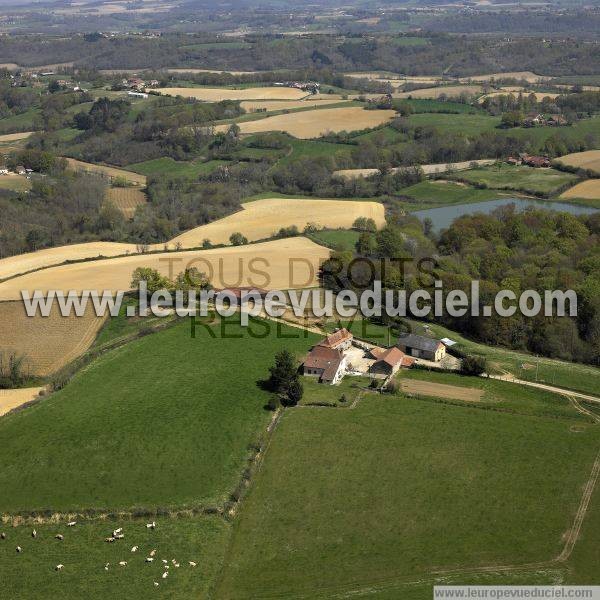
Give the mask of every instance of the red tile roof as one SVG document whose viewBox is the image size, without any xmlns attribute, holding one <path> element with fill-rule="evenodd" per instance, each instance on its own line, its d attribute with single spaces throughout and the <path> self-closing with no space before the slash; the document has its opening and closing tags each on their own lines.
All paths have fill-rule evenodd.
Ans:
<svg viewBox="0 0 600 600">
<path fill-rule="evenodd" d="M 394 346 L 386 350 L 378 348 L 373 348 L 370 353 L 376 358 L 377 362 L 384 362 L 393 368 L 398 364 L 403 367 L 409 367 L 413 365 L 415 361 L 415 359 L 407 355 L 398 348 Z"/>
<path fill-rule="evenodd" d="M 302 366 L 306 369 L 314 369 L 323 370 L 322 378 L 326 380 L 332 380 L 336 373 L 343 358 L 341 351 L 321 345 L 317 345 L 308 353 Z"/>
<path fill-rule="evenodd" d="M 353 339 L 353 334 L 349 332 L 346 328 L 342 328 L 335 332 L 330 334 L 320 342 L 320 346 L 331 348 L 335 348 L 344 342 Z"/>
</svg>

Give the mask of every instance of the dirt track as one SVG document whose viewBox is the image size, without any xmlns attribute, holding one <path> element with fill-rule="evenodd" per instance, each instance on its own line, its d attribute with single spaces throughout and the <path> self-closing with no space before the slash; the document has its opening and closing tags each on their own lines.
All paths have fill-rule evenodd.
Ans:
<svg viewBox="0 0 600 600">
<path fill-rule="evenodd" d="M 401 388 L 404 393 L 464 401 L 473 402 L 479 402 L 483 395 L 483 390 L 476 388 L 461 387 L 444 384 L 440 384 L 426 381 L 409 379 L 401 379 Z"/>
</svg>

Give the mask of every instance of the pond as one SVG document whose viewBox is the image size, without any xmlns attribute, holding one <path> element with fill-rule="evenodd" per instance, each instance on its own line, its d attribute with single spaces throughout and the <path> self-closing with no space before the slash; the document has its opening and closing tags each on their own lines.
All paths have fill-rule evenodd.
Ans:
<svg viewBox="0 0 600 600">
<path fill-rule="evenodd" d="M 531 199 L 511 198 L 503 198 L 495 200 L 473 203 L 452 205 L 422 210 L 415 211 L 411 213 L 421 219 L 430 218 L 433 224 L 433 229 L 436 231 L 449 227 L 454 220 L 461 216 L 479 212 L 487 214 L 500 207 L 514 204 L 517 210 L 523 210 L 529 207 L 533 207 L 557 211 L 567 212 L 575 215 L 592 214 L 598 210 L 594 208 L 571 204 L 563 202 L 555 202 Z"/>
</svg>

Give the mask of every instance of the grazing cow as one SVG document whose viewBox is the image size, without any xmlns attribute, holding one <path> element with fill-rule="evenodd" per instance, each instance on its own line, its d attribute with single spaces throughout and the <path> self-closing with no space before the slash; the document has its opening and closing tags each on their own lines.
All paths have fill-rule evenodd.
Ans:
<svg viewBox="0 0 600 600">
<path fill-rule="evenodd" d="M 197 563 L 192 561 L 189 561 L 189 565 L 192 567 L 196 567 L 197 565 Z"/>
<path fill-rule="evenodd" d="M 166 565 L 168 561 L 164 559 L 162 559 L 162 562 Z"/>
<path fill-rule="evenodd" d="M 60 564 L 55 567 L 56 572 L 57 571 L 59 571 L 63 569 L 64 565 Z"/>
<path fill-rule="evenodd" d="M 109 538 L 105 538 L 105 542 L 112 543 L 116 540 L 115 539 L 114 537 L 107 537 Z"/>
<path fill-rule="evenodd" d="M 72 522 L 68 522 L 67 525 L 68 527 L 72 527 L 76 525 L 77 522 L 75 521 L 70 521 Z"/>
<path fill-rule="evenodd" d="M 127 566 L 127 561 L 121 561 L 120 560 L 119 565 L 123 567 L 126 566 Z"/>
<path fill-rule="evenodd" d="M 180 563 L 176 563 L 174 564 L 175 568 L 179 568 L 180 567 Z"/>
<path fill-rule="evenodd" d="M 125 535 L 123 534 L 117 534 L 115 537 L 114 535 L 115 539 L 124 539 L 125 537 Z"/>
<path fill-rule="evenodd" d="M 138 548 L 138 546 L 133 546 L 131 550 L 132 554 L 133 553 L 137 552 Z"/>
<path fill-rule="evenodd" d="M 146 528 L 149 529 L 155 529 L 156 525 L 156 524 L 154 521 L 151 523 L 146 524 Z"/>
<path fill-rule="evenodd" d="M 64 537 L 62 534 L 58 534 L 55 536 L 55 540 L 56 539 L 60 541 L 61 541 L 65 538 Z"/>
<path fill-rule="evenodd" d="M 16 547 L 16 552 L 19 553 L 23 552 L 22 551 L 22 548 L 19 546 Z"/>
<path fill-rule="evenodd" d="M 162 576 L 163 579 L 166 579 L 168 575 L 168 573 L 169 572 L 165 571 Z"/>
<path fill-rule="evenodd" d="M 37 536 L 37 531 L 34 529 L 32 532 L 32 538 L 34 538 L 34 540 Z"/>
<path fill-rule="evenodd" d="M 4 540 L 6 539 L 6 535 L 3 531 L 1 534 L 0 532 L 0 539 Z"/>
<path fill-rule="evenodd" d="M 150 556 L 153 557 L 154 557 L 156 553 L 156 549 L 154 549 L 150 552 Z"/>
<path fill-rule="evenodd" d="M 146 557 L 145 562 L 149 563 L 153 562 L 154 558 L 150 557 Z"/>
<path fill-rule="evenodd" d="M 157 587 L 159 587 L 159 583 L 158 582 L 154 582 L 154 586 Z"/>
</svg>

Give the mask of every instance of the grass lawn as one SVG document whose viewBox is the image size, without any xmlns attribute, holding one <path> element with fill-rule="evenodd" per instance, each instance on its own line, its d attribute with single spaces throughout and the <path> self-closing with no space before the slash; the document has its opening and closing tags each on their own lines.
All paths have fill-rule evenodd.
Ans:
<svg viewBox="0 0 600 600">
<path fill-rule="evenodd" d="M 352 230 L 321 230 L 310 235 L 317 243 L 320 243 L 335 249 L 348 250 L 353 250 L 360 236 L 360 232 Z"/>
<path fill-rule="evenodd" d="M 129 337 L 134 335 L 145 329 L 161 325 L 176 318 L 176 316 L 162 317 L 149 316 L 143 318 L 138 316 L 128 317 L 126 313 L 128 306 L 137 306 L 138 302 L 137 298 L 130 297 L 124 299 L 121 307 L 119 316 L 107 319 L 104 325 L 98 334 L 91 349 L 99 348 L 120 340 L 125 340 Z"/>
<path fill-rule="evenodd" d="M 411 107 L 414 113 L 438 113 L 477 114 L 484 115 L 482 109 L 464 103 L 449 101 L 443 101 L 432 99 L 403 99 L 395 101 L 398 103 L 408 103 Z"/>
<path fill-rule="evenodd" d="M 423 113 L 421 114 L 414 114 L 408 117 L 409 124 L 413 126 L 435 127 L 445 132 L 460 133 L 467 135 L 476 135 L 483 132 L 489 131 L 493 131 L 500 122 L 500 118 L 490 116 L 486 114 L 440 114 Z"/>
<path fill-rule="evenodd" d="M 288 136 L 288 141 L 291 151 L 277 163 L 278 166 L 287 164 L 305 156 L 311 158 L 335 156 L 337 154 L 349 154 L 355 146 L 344 144 L 338 144 L 329 142 L 314 140 L 302 140 L 294 138 Z"/>
<path fill-rule="evenodd" d="M 15 132 L 30 131 L 35 129 L 35 120 L 40 114 L 40 109 L 32 108 L 22 113 L 12 116 L 0 119 L 0 134 L 13 133 Z"/>
<path fill-rule="evenodd" d="M 475 184 L 486 184 L 489 188 L 519 190 L 532 193 L 549 194 L 570 183 L 574 183 L 577 179 L 575 175 L 551 169 L 538 169 L 526 166 L 513 166 L 506 164 L 499 164 L 467 170 L 451 176 Z"/>
<path fill-rule="evenodd" d="M 571 432 L 572 419 L 517 415 L 406 398 L 367 395 L 354 410 L 311 408 L 286 410 L 234 527 L 233 536 L 216 594 L 217 598 L 293 597 L 332 598 L 362 591 L 364 596 L 377 590 L 378 586 L 424 579 L 430 571 L 497 564 L 519 564 L 549 560 L 561 553 L 563 534 L 570 526 L 599 443 L 597 428 L 583 424 L 581 433 Z M 379 598 L 431 598 L 431 585 L 420 584 L 410 593 L 374 595 Z M 595 577 L 591 562 L 587 579 Z M 264 567 L 257 569 L 257 556 Z"/>
<path fill-rule="evenodd" d="M 146 530 L 145 521 L 135 520 L 80 521 L 75 527 L 69 528 L 62 524 L 9 527 L 0 526 L 8 537 L 0 543 L 0 577 L 3 597 L 22 600 L 57 598 L 73 599 L 114 597 L 117 589 L 119 597 L 138 598 L 205 598 L 222 560 L 230 527 L 225 520 L 218 517 L 198 517 L 194 518 L 153 518 L 157 523 L 156 530 Z M 109 544 L 104 541 L 117 528 L 123 528 L 125 539 Z M 169 561 L 169 576 L 162 580 L 163 558 Z M 158 550 L 153 563 L 146 563 L 145 559 L 153 549 Z M 37 539 L 32 539 L 31 533 L 33 526 L 38 531 Z M 53 538 L 58 532 L 65 536 L 62 542 Z M 59 563 L 65 566 L 59 573 L 53 570 Z M 24 549 L 20 555 L 14 551 L 18 544 Z M 173 557 L 181 565 L 177 569 L 171 562 Z M 135 554 L 130 551 L 135 544 L 140 548 Z M 128 561 L 127 567 L 118 566 L 119 561 Z M 104 570 L 105 563 L 110 563 L 108 572 Z M 196 567 L 189 566 L 189 561 L 196 562 Z M 154 581 L 159 582 L 159 587 L 155 589 Z"/>
<path fill-rule="evenodd" d="M 304 387 L 304 394 L 300 404 L 305 405 L 328 405 L 342 407 L 346 407 L 352 404 L 360 395 L 362 390 L 368 386 L 370 382 L 369 377 L 355 376 L 345 376 L 340 383 L 336 385 L 328 385 L 319 383 L 316 378 L 309 376 L 303 376 L 301 380 Z M 345 401 L 340 400 L 345 395 Z"/>
<path fill-rule="evenodd" d="M 499 196 L 498 192 L 484 189 L 476 189 L 462 184 L 446 181 L 426 180 L 417 184 L 408 187 L 401 190 L 402 195 L 408 197 L 412 204 L 407 208 L 410 210 L 416 210 L 452 204 L 463 204 L 497 199 Z"/>
<path fill-rule="evenodd" d="M 221 160 L 212 160 L 207 162 L 193 161 L 176 161 L 168 156 L 156 159 L 150 160 L 139 163 L 128 165 L 128 169 L 147 176 L 163 176 L 186 177 L 192 178 L 207 174 L 211 172 L 218 167 L 227 163 L 227 161 Z"/>
<path fill-rule="evenodd" d="M 114 508 L 215 505 L 226 499 L 240 477 L 248 452 L 248 445 L 254 442 L 271 417 L 264 408 L 270 395 L 258 387 L 257 382 L 267 377 L 275 353 L 285 346 L 301 357 L 318 337 L 296 329 L 280 326 L 257 320 L 251 329 L 242 328 L 230 319 L 224 330 L 219 323 L 213 327 L 198 327 L 196 338 L 191 338 L 188 319 L 181 324 L 145 337 L 105 354 L 83 370 L 61 392 L 26 410 L 3 418 L 0 423 L 0 446 L 4 449 L 0 474 L 0 511 L 13 511 L 39 509 L 66 510 L 74 508 Z M 293 337 L 281 340 L 281 332 Z"/>
</svg>

